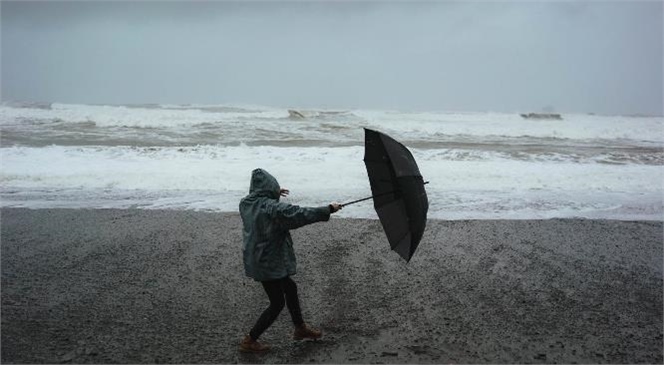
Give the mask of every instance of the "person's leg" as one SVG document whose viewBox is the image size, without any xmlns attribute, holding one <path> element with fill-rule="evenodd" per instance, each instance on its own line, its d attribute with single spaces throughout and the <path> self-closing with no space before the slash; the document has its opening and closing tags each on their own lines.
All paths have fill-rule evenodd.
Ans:
<svg viewBox="0 0 664 365">
<path fill-rule="evenodd" d="M 281 280 L 283 292 L 284 292 L 287 306 L 291 316 L 293 322 L 295 326 L 301 326 L 304 322 L 302 317 L 296 283 L 289 277 L 287 277 Z"/>
<path fill-rule="evenodd" d="M 271 281 L 267 281 L 261 282 L 270 301 L 270 305 L 263 312 L 250 332 L 250 337 L 255 341 L 259 338 L 262 333 L 274 322 L 283 308 L 285 303 L 284 298 L 284 294 L 281 282 L 280 280 L 275 280 Z"/>
<path fill-rule="evenodd" d="M 282 279 L 282 285 L 286 298 L 286 302 L 294 324 L 295 326 L 295 330 L 293 336 L 295 340 L 310 339 L 317 339 L 322 336 L 322 332 L 319 330 L 308 326 L 304 323 L 301 312 L 299 300 L 297 292 L 297 284 L 289 277 Z"/>
</svg>

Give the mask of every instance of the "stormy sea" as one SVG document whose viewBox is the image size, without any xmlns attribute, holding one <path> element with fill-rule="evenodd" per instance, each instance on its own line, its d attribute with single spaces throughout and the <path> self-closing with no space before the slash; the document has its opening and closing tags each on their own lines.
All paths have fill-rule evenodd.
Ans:
<svg viewBox="0 0 664 365">
<path fill-rule="evenodd" d="M 268 170 L 292 193 L 285 201 L 304 206 L 350 201 L 371 195 L 364 162 L 364 128 L 376 129 L 403 143 L 412 151 L 425 181 L 430 204 L 429 217 L 436 219 L 501 219 L 590 218 L 626 220 L 663 220 L 664 117 L 614 116 L 583 114 L 532 114 L 481 112 L 368 110 L 360 109 L 295 109 L 248 105 L 88 105 L 4 102 L 0 107 L 0 199 L 2 207 L 46 208 L 126 208 L 236 212 L 239 200 L 248 192 L 250 173 L 257 166 Z M 370 200 L 344 209 L 339 216 L 355 218 L 377 218 Z"/>
</svg>

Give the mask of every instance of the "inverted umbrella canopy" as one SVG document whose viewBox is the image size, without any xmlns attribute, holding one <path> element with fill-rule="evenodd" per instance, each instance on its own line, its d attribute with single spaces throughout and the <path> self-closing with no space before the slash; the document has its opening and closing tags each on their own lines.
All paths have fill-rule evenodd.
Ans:
<svg viewBox="0 0 664 365">
<path fill-rule="evenodd" d="M 411 259 L 423 235 L 427 221 L 428 201 L 422 176 L 411 152 L 403 145 L 385 134 L 365 128 L 365 154 L 364 159 L 373 196 L 374 206 L 392 249 L 407 261 Z"/>
</svg>

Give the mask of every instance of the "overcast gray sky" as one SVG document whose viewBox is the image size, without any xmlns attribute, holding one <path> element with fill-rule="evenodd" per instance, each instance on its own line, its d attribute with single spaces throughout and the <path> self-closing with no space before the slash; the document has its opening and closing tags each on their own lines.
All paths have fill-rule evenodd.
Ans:
<svg viewBox="0 0 664 365">
<path fill-rule="evenodd" d="M 2 100 L 51 101 L 71 103 L 244 103 L 289 107 L 368 108 L 409 110 L 536 111 L 549 107 L 562 112 L 590 112 L 610 114 L 663 114 L 663 6 L 661 1 L 565 2 L 303 2 L 12 2 L 1 1 L 1 68 Z"/>
</svg>

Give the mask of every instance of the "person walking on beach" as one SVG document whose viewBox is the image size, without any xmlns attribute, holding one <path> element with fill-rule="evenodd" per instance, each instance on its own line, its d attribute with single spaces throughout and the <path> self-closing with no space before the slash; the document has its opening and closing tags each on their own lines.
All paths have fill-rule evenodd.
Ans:
<svg viewBox="0 0 664 365">
<path fill-rule="evenodd" d="M 268 350 L 269 346 L 259 343 L 258 338 L 275 320 L 286 304 L 295 327 L 293 336 L 295 340 L 310 339 L 319 339 L 322 335 L 321 331 L 307 326 L 302 318 L 296 284 L 289 276 L 296 274 L 296 262 L 290 230 L 321 221 L 328 221 L 331 214 L 341 210 L 341 205 L 334 203 L 320 207 L 301 207 L 278 201 L 281 196 L 287 196 L 289 191 L 280 187 L 275 177 L 262 169 L 254 169 L 252 173 L 249 194 L 242 199 L 239 206 L 240 213 L 243 223 L 243 256 L 245 275 L 261 283 L 269 299 L 270 303 L 261 315 L 251 330 L 240 343 L 240 352 L 262 352 Z"/>
</svg>

